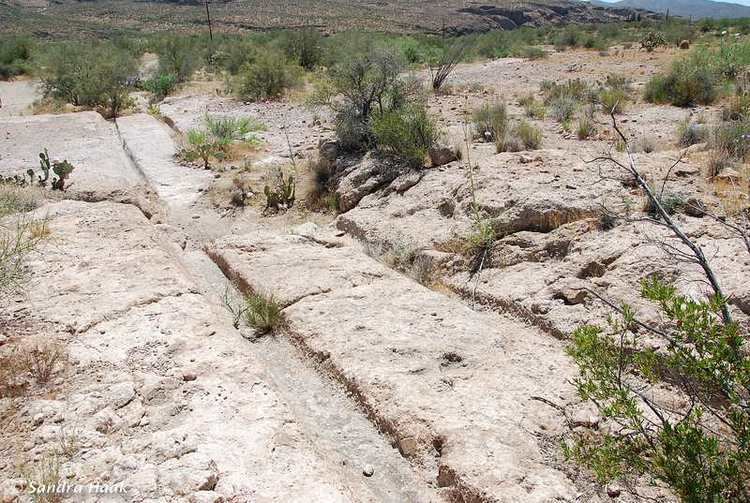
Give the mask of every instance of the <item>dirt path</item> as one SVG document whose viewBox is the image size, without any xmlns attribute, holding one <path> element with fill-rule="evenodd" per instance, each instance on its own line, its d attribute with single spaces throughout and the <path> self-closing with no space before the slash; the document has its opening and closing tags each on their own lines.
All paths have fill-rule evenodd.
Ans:
<svg viewBox="0 0 750 503">
<path fill-rule="evenodd" d="M 27 115 L 31 113 L 30 107 L 40 96 L 37 82 L 26 80 L 18 80 L 14 81 L 0 81 L 0 101 L 3 105 L 0 108 L 0 117 Z"/>
</svg>

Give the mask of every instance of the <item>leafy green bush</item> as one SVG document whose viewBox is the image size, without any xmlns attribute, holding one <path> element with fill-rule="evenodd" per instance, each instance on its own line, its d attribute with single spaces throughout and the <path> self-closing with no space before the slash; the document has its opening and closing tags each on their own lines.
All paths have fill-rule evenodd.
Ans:
<svg viewBox="0 0 750 503">
<path fill-rule="evenodd" d="M 237 93 L 240 98 L 252 101 L 258 101 L 280 98 L 287 89 L 297 86 L 300 82 L 301 72 L 299 67 L 289 63 L 283 55 L 269 50 L 260 54 L 253 63 L 247 64 L 240 69 Z"/>
<path fill-rule="evenodd" d="M 644 94 L 644 100 L 653 103 L 670 103 L 676 106 L 708 105 L 714 102 L 718 96 L 718 79 L 711 64 L 702 57 L 693 57 L 675 62 L 668 74 L 655 76 L 647 83 Z"/>
<path fill-rule="evenodd" d="M 403 162 L 408 166 L 416 168 L 423 166 L 428 150 L 437 141 L 437 126 L 429 116 L 425 107 L 419 104 L 412 104 L 404 107 L 382 113 L 375 114 L 372 127 L 379 150 Z"/>
<path fill-rule="evenodd" d="M 214 138 L 206 131 L 196 129 L 192 129 L 187 132 L 187 142 L 188 146 L 183 153 L 188 160 L 200 159 L 203 163 L 204 169 L 209 169 L 211 158 L 221 157 L 228 143 L 222 143 L 221 141 Z"/>
<path fill-rule="evenodd" d="M 222 41 L 214 52 L 211 60 L 214 66 L 227 71 L 231 75 L 237 75 L 245 64 L 251 64 L 256 60 L 258 49 L 258 45 L 251 40 L 243 38 L 238 39 L 233 38 Z"/>
<path fill-rule="evenodd" d="M 29 63 L 31 59 L 32 43 L 27 37 L 8 37 L 0 38 L 0 80 L 6 80 L 29 71 L 30 67 Z"/>
<path fill-rule="evenodd" d="M 543 49 L 539 47 L 533 46 L 522 46 L 513 49 L 511 53 L 514 57 L 518 57 L 533 60 L 543 59 L 547 57 L 547 52 Z"/>
<path fill-rule="evenodd" d="M 151 92 L 154 96 L 155 101 L 161 101 L 173 91 L 177 84 L 177 76 L 170 74 L 159 74 L 143 82 L 142 87 L 147 91 Z"/>
<path fill-rule="evenodd" d="M 306 70 L 312 70 L 321 62 L 322 56 L 322 36 L 319 31 L 313 28 L 306 28 L 301 30 L 286 32 L 283 44 L 283 48 L 288 58 L 293 61 Z"/>
<path fill-rule="evenodd" d="M 219 117 L 211 116 L 207 114 L 204 121 L 208 131 L 217 142 L 222 145 L 227 145 L 236 141 L 245 141 L 250 140 L 249 135 L 254 132 L 263 131 L 266 129 L 265 125 L 249 117 L 241 117 L 237 118 L 231 117 Z"/>
<path fill-rule="evenodd" d="M 158 73 L 162 75 L 173 75 L 178 83 L 188 81 L 200 63 L 200 51 L 192 42 L 192 40 L 186 37 L 168 36 L 159 42 L 156 48 L 159 59 Z"/>
<path fill-rule="evenodd" d="M 115 118 L 128 103 L 128 92 L 131 80 L 136 70 L 135 60 L 131 54 L 110 44 L 86 45 L 74 43 L 70 44 L 58 44 L 47 49 L 39 59 L 39 67 L 37 71 L 46 96 L 65 101 L 74 105 L 99 109 L 106 116 Z"/>
<path fill-rule="evenodd" d="M 643 341 L 653 331 L 640 327 L 635 331 L 636 315 L 629 306 L 623 306 L 621 319 L 611 317 L 606 330 L 596 326 L 584 326 L 575 331 L 569 352 L 581 371 L 576 383 L 580 397 L 595 404 L 606 426 L 594 434 L 575 434 L 574 441 L 565 443 L 567 455 L 592 469 L 602 482 L 629 476 L 647 475 L 668 485 L 681 500 L 691 502 L 750 502 L 750 408 L 747 403 L 750 386 L 750 362 L 745 346 L 747 335 L 737 324 L 724 322 L 721 313 L 727 299 L 716 298 L 701 302 L 679 294 L 675 288 L 656 279 L 643 281 L 641 288 L 642 296 L 657 305 L 666 319 L 656 330 L 670 341 L 658 353 Z M 667 379 L 684 398 L 686 406 L 676 408 L 653 393 Z"/>
<path fill-rule="evenodd" d="M 404 67 L 402 60 L 394 50 L 375 46 L 358 53 L 352 54 L 340 61 L 331 69 L 330 76 L 319 84 L 319 91 L 316 96 L 316 104 L 328 106 L 335 114 L 336 132 L 341 148 L 346 151 L 358 151 L 375 146 L 376 140 L 372 128 L 372 117 L 376 114 L 382 114 L 399 109 L 413 102 L 418 94 L 414 82 L 401 78 L 400 74 Z"/>
</svg>

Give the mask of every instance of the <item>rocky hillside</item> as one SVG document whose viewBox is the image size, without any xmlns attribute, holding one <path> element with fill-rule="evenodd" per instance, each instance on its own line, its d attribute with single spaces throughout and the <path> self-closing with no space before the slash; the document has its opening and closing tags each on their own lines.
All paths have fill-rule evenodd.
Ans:
<svg viewBox="0 0 750 503">
<path fill-rule="evenodd" d="M 663 14 L 667 12 L 673 15 L 689 18 L 713 18 L 717 19 L 750 17 L 750 7 L 734 3 L 708 0 L 622 0 L 614 3 L 596 2 L 591 2 L 595 5 L 605 7 L 642 9 Z"/>
<path fill-rule="evenodd" d="M 567 0 L 541 0 L 534 2 L 463 2 L 456 0 L 442 0 L 431 2 L 430 9 L 424 11 L 424 3 L 414 0 L 400 0 L 389 2 L 349 1 L 297 0 L 290 2 L 261 2 L 254 0 L 211 2 L 212 17 L 217 30 L 230 31 L 307 26 L 316 26 L 331 32 L 357 28 L 393 32 L 439 32 L 444 29 L 461 33 L 499 29 L 512 29 L 522 26 L 541 26 L 571 22 L 582 23 L 596 23 L 628 20 L 634 16 L 634 9 L 608 8 Z M 149 31 L 191 29 L 205 21 L 205 12 L 202 2 L 172 0 L 147 2 L 100 0 L 82 2 L 70 0 L 10 0 L 0 3 L 0 19 L 8 18 L 9 22 L 0 24 L 0 31 L 23 31 L 60 36 L 73 29 L 77 33 L 101 34 L 108 31 L 139 30 Z"/>
</svg>

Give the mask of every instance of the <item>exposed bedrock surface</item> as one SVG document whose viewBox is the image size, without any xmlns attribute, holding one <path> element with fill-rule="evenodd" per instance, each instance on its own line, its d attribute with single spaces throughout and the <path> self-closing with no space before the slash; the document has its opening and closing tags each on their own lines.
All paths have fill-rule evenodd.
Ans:
<svg viewBox="0 0 750 503">
<path fill-rule="evenodd" d="M 574 371 L 559 342 L 520 323 L 494 314 L 473 312 L 460 301 L 428 290 L 348 246 L 320 243 L 303 236 L 279 236 L 259 233 L 222 238 L 207 250 L 227 276 L 237 281 L 244 289 L 274 295 L 285 307 L 290 337 L 348 387 L 382 431 L 390 436 L 403 455 L 420 465 L 436 465 L 437 485 L 448 488 L 458 501 L 544 501 L 574 498 L 575 486 L 548 458 L 547 441 L 562 431 L 562 419 L 555 409 L 533 399 L 538 395 L 565 406 L 572 402 L 574 393 L 569 381 Z"/>
</svg>

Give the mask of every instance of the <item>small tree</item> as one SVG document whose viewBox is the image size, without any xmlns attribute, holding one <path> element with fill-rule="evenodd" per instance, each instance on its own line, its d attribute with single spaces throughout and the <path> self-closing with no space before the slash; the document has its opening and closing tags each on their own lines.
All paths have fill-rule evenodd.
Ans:
<svg viewBox="0 0 750 503">
<path fill-rule="evenodd" d="M 371 147 L 376 143 L 372 128 L 372 115 L 376 112 L 381 114 L 399 107 L 409 101 L 410 91 L 406 83 L 399 76 L 404 67 L 399 57 L 393 51 L 378 47 L 372 47 L 365 51 L 351 56 L 336 65 L 331 71 L 330 81 L 324 83 L 316 98 L 316 104 L 328 105 L 336 115 L 336 132 L 342 147 L 347 150 L 359 150 Z"/>
</svg>

